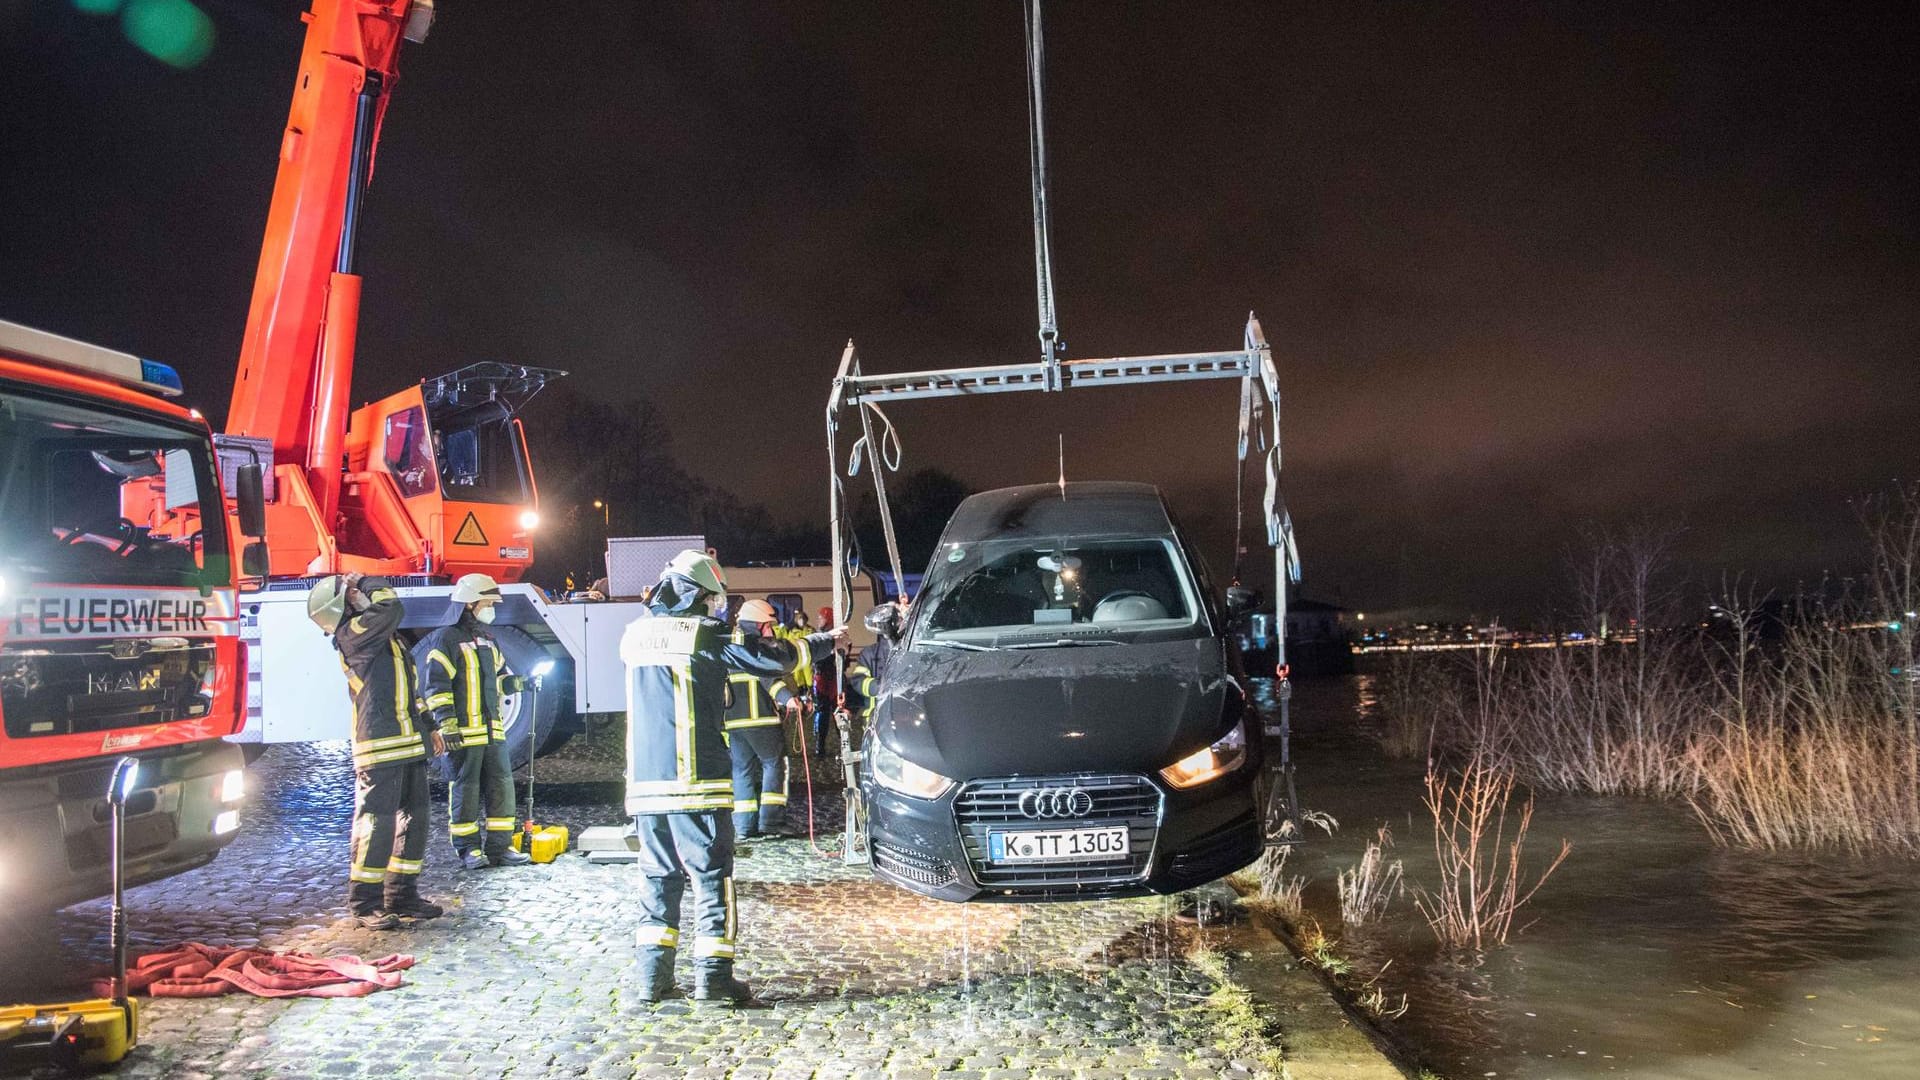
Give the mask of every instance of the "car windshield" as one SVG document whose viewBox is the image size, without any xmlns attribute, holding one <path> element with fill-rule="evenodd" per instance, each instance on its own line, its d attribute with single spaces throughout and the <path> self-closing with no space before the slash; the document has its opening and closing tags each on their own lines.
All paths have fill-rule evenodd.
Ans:
<svg viewBox="0 0 1920 1080">
<path fill-rule="evenodd" d="M 31 582 L 192 587 L 216 587 L 229 583 L 225 514 L 213 476 L 211 446 L 205 433 L 10 386 L 0 384 L 0 555 L 7 576 Z"/>
<path fill-rule="evenodd" d="M 959 644 L 1028 647 L 1133 640 L 1148 632 L 1156 639 L 1194 636 L 1200 629 L 1199 605 L 1192 578 L 1178 548 L 1170 538 L 1063 539 L 1024 539 L 948 545 L 936 552 L 918 602 L 916 643 L 931 647 Z"/>
</svg>

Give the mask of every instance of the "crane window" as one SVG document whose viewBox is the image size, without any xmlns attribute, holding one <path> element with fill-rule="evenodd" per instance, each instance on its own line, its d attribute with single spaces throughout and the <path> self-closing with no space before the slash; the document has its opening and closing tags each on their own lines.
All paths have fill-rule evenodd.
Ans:
<svg viewBox="0 0 1920 1080">
<path fill-rule="evenodd" d="M 461 501 L 493 503 L 522 503 L 528 501 L 527 467 L 517 434 L 505 409 L 489 404 L 442 420 L 436 426 L 436 456 L 439 462 L 440 480 L 445 498 Z"/>
<path fill-rule="evenodd" d="M 403 496 L 410 497 L 432 493 L 436 485 L 432 443 L 423 409 L 417 406 L 389 416 L 386 421 L 385 440 L 385 463 Z"/>
</svg>

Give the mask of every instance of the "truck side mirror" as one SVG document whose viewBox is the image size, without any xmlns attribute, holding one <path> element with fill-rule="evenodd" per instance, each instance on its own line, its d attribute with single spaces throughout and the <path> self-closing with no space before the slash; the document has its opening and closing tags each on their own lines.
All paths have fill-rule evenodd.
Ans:
<svg viewBox="0 0 1920 1080">
<path fill-rule="evenodd" d="M 236 471 L 235 498 L 240 530 L 243 535 L 258 540 L 266 536 L 266 524 L 264 486 L 264 467 L 257 462 L 238 466 Z"/>
<path fill-rule="evenodd" d="M 264 540 L 256 540 L 248 543 L 242 548 L 242 575 L 249 577 L 263 578 L 268 575 L 270 568 L 269 550 Z"/>
</svg>

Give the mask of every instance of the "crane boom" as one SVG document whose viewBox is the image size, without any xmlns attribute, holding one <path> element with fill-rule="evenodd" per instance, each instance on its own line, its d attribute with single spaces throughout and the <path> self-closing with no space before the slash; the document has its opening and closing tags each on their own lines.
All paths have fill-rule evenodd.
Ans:
<svg viewBox="0 0 1920 1080">
<path fill-rule="evenodd" d="M 423 38 L 431 18 L 432 0 L 314 0 L 289 114 L 226 427 L 229 433 L 272 441 L 275 461 L 304 466 L 321 521 L 331 523 L 338 509 L 360 283 L 350 263 L 359 202 L 369 177 L 381 120 L 396 77 L 401 40 Z M 336 118 L 353 116 L 350 128 Z"/>
</svg>

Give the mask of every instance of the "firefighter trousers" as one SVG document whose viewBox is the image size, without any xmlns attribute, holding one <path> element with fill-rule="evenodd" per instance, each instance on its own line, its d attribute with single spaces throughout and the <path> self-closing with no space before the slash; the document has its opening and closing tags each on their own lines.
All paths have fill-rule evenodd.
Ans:
<svg viewBox="0 0 1920 1080">
<path fill-rule="evenodd" d="M 449 830 L 453 848 L 462 855 L 477 849 L 495 857 L 509 849 L 513 832 L 518 828 L 516 801 L 511 768 L 506 743 L 491 739 L 487 744 L 449 751 L 455 776 L 449 787 Z"/>
<path fill-rule="evenodd" d="M 748 837 L 778 828 L 784 821 L 788 795 L 788 778 L 785 737 L 781 724 L 730 729 L 728 735 L 733 772 L 733 824 L 736 837 Z"/>
<path fill-rule="evenodd" d="M 402 895 L 415 889 L 422 870 L 430 819 L 430 804 L 425 760 L 418 760 L 357 770 L 349 898 L 355 914 L 366 914 L 381 908 L 384 897 Z"/>
<path fill-rule="evenodd" d="M 644 958 L 648 953 L 670 965 L 672 953 L 678 947 L 682 897 L 689 880 L 692 884 L 695 967 L 728 969 L 736 955 L 737 911 L 733 883 L 734 843 L 732 820 L 727 812 L 718 810 L 635 817 L 639 851 L 641 923 L 635 938 Z"/>
</svg>

